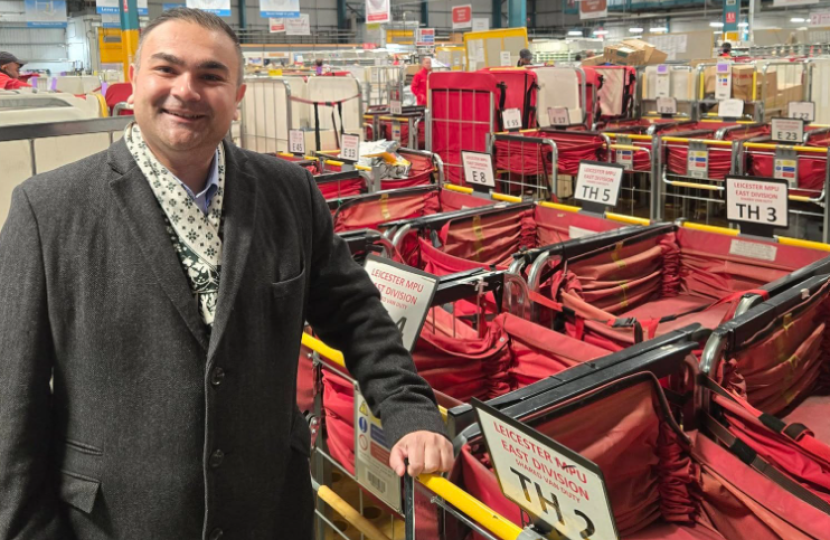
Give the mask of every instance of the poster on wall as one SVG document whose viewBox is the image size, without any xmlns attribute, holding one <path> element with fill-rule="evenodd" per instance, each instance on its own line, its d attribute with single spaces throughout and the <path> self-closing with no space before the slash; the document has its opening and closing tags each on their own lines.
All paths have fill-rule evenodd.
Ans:
<svg viewBox="0 0 830 540">
<path fill-rule="evenodd" d="M 490 20 L 487 16 L 482 18 L 472 18 L 472 31 L 476 32 L 477 31 L 485 31 L 490 29 Z"/>
<path fill-rule="evenodd" d="M 606 18 L 608 14 L 607 4 L 607 0 L 584 0 L 579 3 L 579 9 L 580 19 Z"/>
<path fill-rule="evenodd" d="M 470 3 L 466 5 L 452 7 L 452 29 L 471 28 L 472 26 L 472 7 Z"/>
<path fill-rule="evenodd" d="M 260 16 L 263 18 L 298 18 L 300 15 L 300 9 L 299 0 L 260 0 Z"/>
<path fill-rule="evenodd" d="M 281 18 L 269 18 L 269 29 L 270 33 L 282 33 L 286 31 L 285 24 L 285 19 Z"/>
<path fill-rule="evenodd" d="M 366 0 L 366 23 L 390 23 L 392 19 L 391 18 L 390 0 Z"/>
<path fill-rule="evenodd" d="M 285 27 L 285 35 L 310 35 L 310 15 L 302 12 L 299 17 L 284 19 Z"/>
<path fill-rule="evenodd" d="M 199 9 L 220 16 L 230 16 L 231 14 L 230 0 L 187 0 L 186 5 L 189 8 Z"/>
<path fill-rule="evenodd" d="M 120 14 L 119 5 L 119 0 L 96 0 L 96 12 L 99 14 Z M 148 16 L 148 0 L 137 0 L 138 16 Z M 180 5 L 184 7 L 184 4 Z"/>
<path fill-rule="evenodd" d="M 66 2 L 63 0 L 54 0 L 47 2 L 39 2 L 36 0 L 25 0 L 25 16 L 27 27 L 47 27 L 58 28 L 67 26 L 67 13 Z"/>
</svg>

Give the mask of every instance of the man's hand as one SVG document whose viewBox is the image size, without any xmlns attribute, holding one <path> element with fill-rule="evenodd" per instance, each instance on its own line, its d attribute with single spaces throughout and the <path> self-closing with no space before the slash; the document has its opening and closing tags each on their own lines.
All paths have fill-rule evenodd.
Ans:
<svg viewBox="0 0 830 540">
<path fill-rule="evenodd" d="M 398 476 L 403 477 L 405 470 L 410 476 L 415 477 L 421 473 L 448 472 L 452 467 L 454 460 L 452 445 L 446 437 L 429 431 L 416 431 L 401 438 L 392 449 L 389 464 Z M 410 463 L 407 468 L 404 461 L 407 457 Z"/>
</svg>

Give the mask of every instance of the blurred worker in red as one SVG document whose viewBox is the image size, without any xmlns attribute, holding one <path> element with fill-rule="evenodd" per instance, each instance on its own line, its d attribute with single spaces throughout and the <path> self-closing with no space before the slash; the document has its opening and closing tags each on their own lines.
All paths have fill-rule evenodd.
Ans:
<svg viewBox="0 0 830 540">
<path fill-rule="evenodd" d="M 412 80 L 411 87 L 412 92 L 415 96 L 417 101 L 417 105 L 427 105 L 427 100 L 428 76 L 432 69 L 432 61 L 430 57 L 425 57 L 422 61 L 422 69 L 415 74 Z"/>
<path fill-rule="evenodd" d="M 21 80 L 19 70 L 25 63 L 21 61 L 12 54 L 4 51 L 0 51 L 0 89 L 11 90 L 22 88 L 27 88 L 32 86 Z"/>
<path fill-rule="evenodd" d="M 730 58 L 732 55 L 731 51 L 732 47 L 731 43 L 725 41 L 722 45 L 720 57 Z"/>
</svg>

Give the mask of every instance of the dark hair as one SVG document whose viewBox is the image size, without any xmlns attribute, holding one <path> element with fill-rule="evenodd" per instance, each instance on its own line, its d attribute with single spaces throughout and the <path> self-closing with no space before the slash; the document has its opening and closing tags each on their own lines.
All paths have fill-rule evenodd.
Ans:
<svg viewBox="0 0 830 540">
<path fill-rule="evenodd" d="M 731 51 L 732 48 L 731 43 L 727 42 L 724 42 L 722 45 L 722 49 L 724 52 L 728 52 Z"/>
<path fill-rule="evenodd" d="M 582 58 L 581 54 L 577 54 L 576 56 L 575 54 L 575 61 L 581 61 L 582 59 Z"/>
<path fill-rule="evenodd" d="M 323 60 L 321 59 L 316 59 L 315 63 L 317 67 L 318 66 L 323 66 Z"/>
<path fill-rule="evenodd" d="M 244 73 L 244 58 L 238 37 L 232 28 L 218 16 L 203 10 L 183 7 L 166 10 L 159 16 L 154 19 L 142 30 L 134 62 L 135 68 L 139 69 L 140 56 L 142 45 L 150 33 L 158 27 L 167 22 L 174 21 L 182 21 L 196 24 L 206 29 L 225 33 L 233 42 L 239 59 L 238 80 L 238 85 L 242 84 Z"/>
</svg>

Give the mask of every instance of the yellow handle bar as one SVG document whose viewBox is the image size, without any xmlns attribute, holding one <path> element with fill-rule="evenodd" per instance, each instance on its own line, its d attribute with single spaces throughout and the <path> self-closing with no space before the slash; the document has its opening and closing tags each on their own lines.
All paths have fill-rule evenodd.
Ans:
<svg viewBox="0 0 830 540">
<path fill-rule="evenodd" d="M 390 540 L 387 536 L 363 516 L 353 507 L 328 487 L 321 484 L 317 490 L 318 497 L 328 504 L 331 508 L 362 533 L 368 540 Z"/>
<path fill-rule="evenodd" d="M 613 150 L 628 150 L 645 152 L 648 150 L 641 147 L 631 145 L 613 144 L 609 146 Z"/>
<path fill-rule="evenodd" d="M 721 188 L 718 186 L 713 185 L 699 184 L 690 182 L 680 181 L 671 181 L 668 185 L 683 187 L 713 191 L 719 191 Z"/>
<path fill-rule="evenodd" d="M 690 229 L 730 236 L 738 236 L 739 232 L 737 229 L 731 229 L 685 221 L 682 223 L 682 227 Z"/>
<path fill-rule="evenodd" d="M 726 141 L 710 139 L 701 139 L 674 137 L 665 137 L 661 140 L 665 142 L 681 143 L 685 143 L 692 142 L 701 143 L 708 146 L 713 146 L 732 147 L 732 141 Z"/>
<path fill-rule="evenodd" d="M 579 207 L 557 203 L 547 202 L 549 201 L 545 201 L 538 204 L 542 205 L 541 206 L 558 210 L 574 213 L 581 211 L 581 208 Z"/>
<path fill-rule="evenodd" d="M 758 143 L 748 142 L 744 144 L 744 148 L 750 149 L 769 150 L 775 150 L 783 146 L 782 145 L 766 143 Z M 808 152 L 826 154 L 827 152 L 827 148 L 800 146 L 794 146 L 790 147 L 784 145 L 785 148 L 801 152 Z"/>
<path fill-rule="evenodd" d="M 641 141 L 646 141 L 651 142 L 653 139 L 653 137 L 649 135 L 634 134 L 618 133 L 609 132 L 604 134 L 612 138 L 615 138 L 619 136 L 627 137 L 632 140 Z"/>
<path fill-rule="evenodd" d="M 606 218 L 611 220 L 633 225 L 647 226 L 651 223 L 649 219 L 641 218 L 625 215 L 607 212 L 605 215 Z"/>
<path fill-rule="evenodd" d="M 517 197 L 499 193 L 492 193 L 490 197 L 494 200 L 513 203 L 519 203 L 523 201 L 520 197 Z"/>
<path fill-rule="evenodd" d="M 447 190 L 468 194 L 471 194 L 475 191 L 471 188 L 457 185 L 453 184 L 444 184 L 443 188 Z"/>
</svg>

